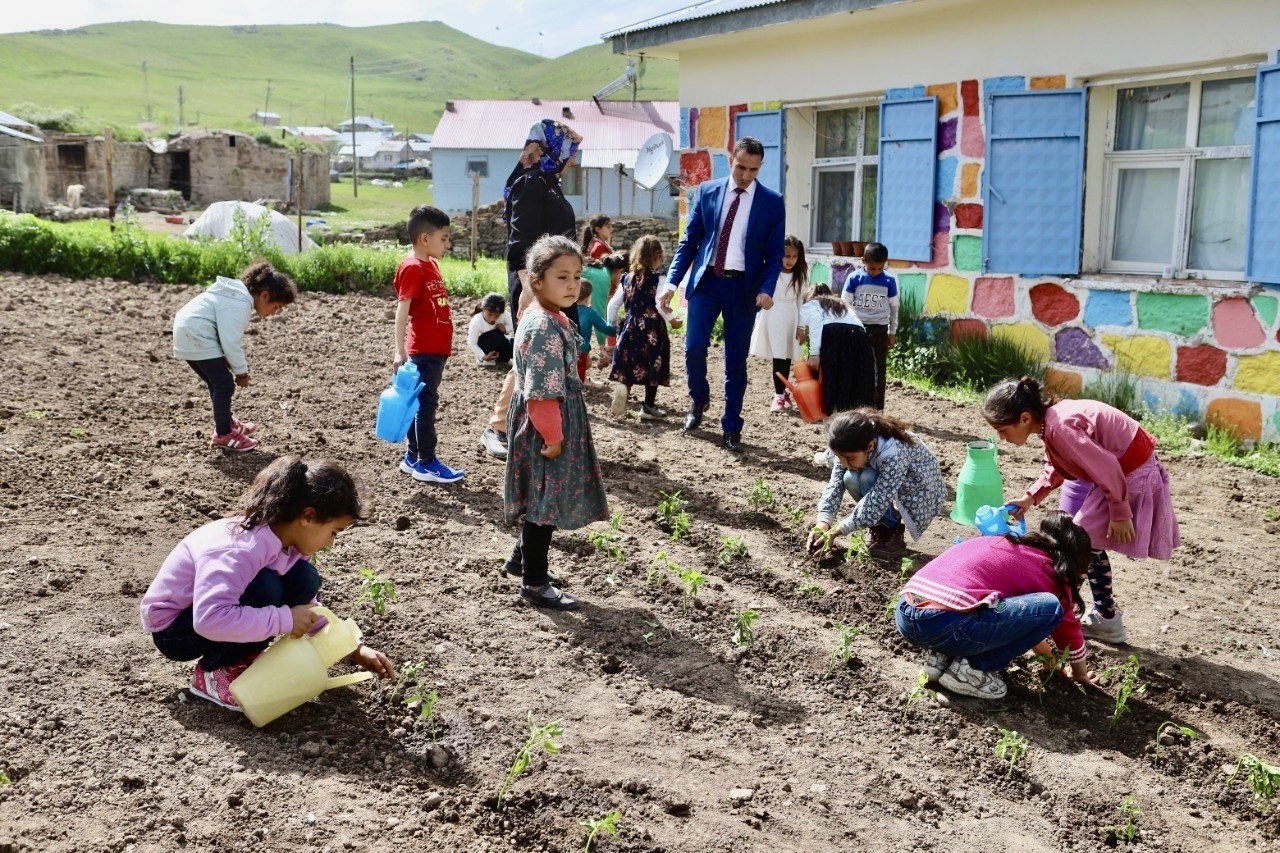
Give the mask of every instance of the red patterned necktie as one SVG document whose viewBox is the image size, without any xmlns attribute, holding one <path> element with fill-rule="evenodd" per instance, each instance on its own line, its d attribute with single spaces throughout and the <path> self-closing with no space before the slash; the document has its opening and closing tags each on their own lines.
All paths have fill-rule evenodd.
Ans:
<svg viewBox="0 0 1280 853">
<path fill-rule="evenodd" d="M 728 246 L 732 228 L 744 190 L 738 187 L 734 187 L 735 196 L 731 203 L 718 237 L 713 265 L 713 271 L 718 277 L 723 276 Z"/>
</svg>

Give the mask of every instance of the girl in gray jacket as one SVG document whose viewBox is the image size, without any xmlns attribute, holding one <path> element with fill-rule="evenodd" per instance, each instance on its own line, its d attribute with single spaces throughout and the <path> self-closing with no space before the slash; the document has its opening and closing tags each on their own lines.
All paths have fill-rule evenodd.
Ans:
<svg viewBox="0 0 1280 853">
<path fill-rule="evenodd" d="M 251 437 L 258 425 L 234 417 L 231 411 L 231 400 L 235 386 L 245 387 L 250 384 L 249 369 L 241 341 L 247 323 L 253 315 L 269 317 L 296 300 L 297 292 L 293 281 L 266 262 L 258 262 L 241 271 L 239 280 L 218 276 L 213 284 L 177 311 L 173 326 L 174 357 L 185 360 L 208 387 L 212 403 L 215 429 L 211 447 L 240 452 L 254 449 L 259 442 Z"/>
</svg>

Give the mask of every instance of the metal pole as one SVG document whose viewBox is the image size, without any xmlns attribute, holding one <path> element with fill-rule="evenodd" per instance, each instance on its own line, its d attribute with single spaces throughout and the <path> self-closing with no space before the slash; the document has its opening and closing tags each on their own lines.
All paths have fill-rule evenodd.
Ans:
<svg viewBox="0 0 1280 853">
<path fill-rule="evenodd" d="M 303 155 L 299 154 L 294 157 L 295 195 L 295 201 L 297 217 L 298 241 L 299 254 L 303 248 L 303 220 L 302 197 L 302 183 L 303 179 L 302 170 L 302 165 L 304 161 Z"/>
<path fill-rule="evenodd" d="M 112 167 L 113 161 L 113 130 L 109 125 L 105 131 L 105 159 L 106 196 L 107 200 L 110 228 L 114 231 L 114 224 L 116 208 Z"/>
<path fill-rule="evenodd" d="M 472 171 L 472 203 L 470 225 L 470 251 L 472 268 L 476 270 L 477 262 L 478 224 L 477 219 L 480 195 L 480 176 L 478 171 Z"/>
<path fill-rule="evenodd" d="M 352 173 L 353 181 L 353 198 L 358 197 L 358 155 L 356 145 L 355 117 L 356 113 L 354 56 L 350 56 L 350 85 L 351 107 L 351 133 L 353 169 Z"/>
</svg>

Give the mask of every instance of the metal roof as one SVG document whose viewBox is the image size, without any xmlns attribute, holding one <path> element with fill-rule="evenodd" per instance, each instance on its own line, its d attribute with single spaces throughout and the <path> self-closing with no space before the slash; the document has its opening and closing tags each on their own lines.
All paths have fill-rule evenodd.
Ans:
<svg viewBox="0 0 1280 853">
<path fill-rule="evenodd" d="M 602 38 L 612 40 L 614 53 L 632 52 L 783 24 L 820 19 L 832 15 L 852 13 L 901 2 L 920 2 L 920 0 L 706 0 L 700 3 L 658 16 L 603 34 Z M 658 55 L 678 56 L 677 51 Z"/>
<path fill-rule="evenodd" d="M 601 101 L 599 107 L 591 100 L 581 101 L 543 100 L 539 105 L 527 100 L 453 101 L 454 109 L 443 113 L 433 135 L 432 151 L 447 149 L 497 149 L 516 150 L 522 148 L 532 124 L 546 117 L 563 121 L 584 137 L 578 158 L 582 166 L 590 168 L 611 168 L 619 162 L 631 169 L 639 148 L 657 131 L 676 136 L 679 122 L 679 104 L 674 101 Z M 565 116 L 563 110 L 567 107 L 572 117 Z"/>
<path fill-rule="evenodd" d="M 36 129 L 36 125 L 6 112 L 0 111 L 0 126 L 4 126 L 14 128 Z"/>
<path fill-rule="evenodd" d="M 699 3 L 646 19 L 624 27 L 602 34 L 604 40 L 627 34 L 651 29 L 676 23 L 712 17 L 737 11 L 787 2 L 787 0 L 705 0 Z"/>
<path fill-rule="evenodd" d="M 0 124 L 0 135 L 8 136 L 28 141 L 39 143 L 44 142 L 41 138 L 28 134 L 11 127 Z"/>
</svg>

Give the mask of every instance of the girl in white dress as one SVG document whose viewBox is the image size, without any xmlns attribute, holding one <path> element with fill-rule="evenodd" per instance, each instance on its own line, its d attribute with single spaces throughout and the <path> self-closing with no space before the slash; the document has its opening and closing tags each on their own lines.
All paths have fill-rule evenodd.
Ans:
<svg viewBox="0 0 1280 853">
<path fill-rule="evenodd" d="M 802 356 L 798 333 L 798 317 L 800 301 L 808 280 L 808 267 L 805 257 L 803 244 L 796 236 L 787 236 L 785 240 L 782 267 L 774 293 L 772 307 L 760 310 L 757 314 L 750 343 L 749 355 L 770 361 L 775 393 L 770 406 L 771 411 L 780 412 L 789 406 L 794 407 L 794 402 L 778 374 L 789 377 L 792 362 Z"/>
</svg>

